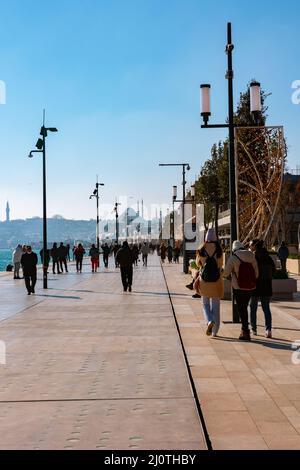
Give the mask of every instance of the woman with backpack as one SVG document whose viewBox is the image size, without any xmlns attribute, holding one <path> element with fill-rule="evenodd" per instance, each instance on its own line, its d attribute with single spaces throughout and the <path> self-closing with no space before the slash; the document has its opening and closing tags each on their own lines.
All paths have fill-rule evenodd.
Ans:
<svg viewBox="0 0 300 470">
<path fill-rule="evenodd" d="M 223 275 L 225 277 L 229 277 L 231 274 L 231 279 L 233 291 L 233 295 L 236 302 L 237 309 L 242 325 L 241 333 L 239 338 L 240 340 L 249 341 L 251 340 L 249 327 L 248 310 L 248 304 L 256 288 L 256 280 L 259 274 L 257 262 L 254 254 L 250 251 L 246 250 L 240 241 L 233 241 L 232 253 L 227 262 Z"/>
<path fill-rule="evenodd" d="M 257 336 L 257 314 L 258 300 L 260 299 L 265 319 L 266 338 L 272 338 L 272 316 L 270 308 L 270 301 L 273 294 L 272 289 L 272 283 L 273 275 L 276 270 L 275 265 L 264 246 L 264 242 L 261 240 L 253 240 L 250 245 L 250 250 L 254 253 L 258 265 L 259 273 L 256 283 L 256 288 L 250 300 L 250 316 L 253 335 Z"/>
<path fill-rule="evenodd" d="M 203 309 L 207 324 L 207 328 L 206 335 L 216 337 L 220 327 L 220 301 L 224 294 L 224 283 L 221 275 L 221 271 L 223 263 L 223 252 L 220 244 L 218 240 L 214 229 L 209 229 L 206 236 L 204 245 L 200 249 L 197 257 L 196 262 L 200 270 L 199 278 L 200 280 L 198 283 L 200 291 L 203 301 Z"/>
</svg>

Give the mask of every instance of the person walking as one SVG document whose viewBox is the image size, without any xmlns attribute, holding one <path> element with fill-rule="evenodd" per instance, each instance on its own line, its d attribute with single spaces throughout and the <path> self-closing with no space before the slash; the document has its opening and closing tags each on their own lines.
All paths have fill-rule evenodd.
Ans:
<svg viewBox="0 0 300 470">
<path fill-rule="evenodd" d="M 121 276 L 124 292 L 127 292 L 127 288 L 130 292 L 132 291 L 133 273 L 133 268 L 134 260 L 133 253 L 129 246 L 127 241 L 124 241 L 122 247 L 118 252 L 116 256 L 116 260 L 120 268 L 121 272 Z"/>
<path fill-rule="evenodd" d="M 173 248 L 170 243 L 168 243 L 167 250 L 167 254 L 169 263 L 172 263 L 173 257 Z"/>
<path fill-rule="evenodd" d="M 206 235 L 205 242 L 199 251 L 196 259 L 196 263 L 199 268 L 199 280 L 197 290 L 197 294 L 202 296 L 203 302 L 203 310 L 207 323 L 207 328 L 206 332 L 207 336 L 211 336 L 216 337 L 220 327 L 220 303 L 221 299 L 224 295 L 224 282 L 221 276 L 221 271 L 223 263 L 223 252 L 220 244 L 218 240 L 214 229 L 209 229 Z"/>
<path fill-rule="evenodd" d="M 149 246 L 145 241 L 141 248 L 142 258 L 144 268 L 145 267 L 147 267 L 148 259 L 148 257 L 150 250 Z"/>
<path fill-rule="evenodd" d="M 161 262 L 164 263 L 165 263 L 167 248 L 163 242 L 160 247 L 160 252 Z"/>
<path fill-rule="evenodd" d="M 16 248 L 13 253 L 13 257 L 12 261 L 14 266 L 14 279 L 21 279 L 20 275 L 21 261 L 21 260 L 23 253 L 22 245 L 19 244 Z"/>
<path fill-rule="evenodd" d="M 65 247 L 62 241 L 58 249 L 58 253 L 60 268 L 60 269 L 63 274 L 63 265 L 65 268 L 65 272 L 68 273 L 67 262 L 67 250 L 66 245 Z"/>
<path fill-rule="evenodd" d="M 61 274 L 59 266 L 59 253 L 57 245 L 57 243 L 53 243 L 53 246 L 51 250 L 52 266 L 53 275 L 54 274 L 56 274 L 55 269 L 56 267 L 57 269 L 57 274 Z"/>
<path fill-rule="evenodd" d="M 181 250 L 179 245 L 177 243 L 174 249 L 174 262 L 178 264 L 179 263 L 179 259 Z"/>
<path fill-rule="evenodd" d="M 82 267 L 83 257 L 85 253 L 85 249 L 83 247 L 81 243 L 78 243 L 80 244 L 76 247 L 74 252 L 76 261 L 76 265 L 77 273 L 79 272 L 82 273 Z"/>
<path fill-rule="evenodd" d="M 32 252 L 32 250 L 31 246 L 27 246 L 27 252 L 22 255 L 21 262 L 24 274 L 25 284 L 27 289 L 28 295 L 34 294 L 35 292 L 35 287 L 37 279 L 37 270 L 38 258 L 36 254 L 37 253 Z"/>
<path fill-rule="evenodd" d="M 283 240 L 278 251 L 278 258 L 279 258 L 281 263 L 282 271 L 287 272 L 286 265 L 289 254 L 289 252 L 288 247 L 287 247 L 285 242 Z"/>
<path fill-rule="evenodd" d="M 103 260 L 105 268 L 108 268 L 109 260 L 109 256 L 111 251 L 110 248 L 106 242 L 105 244 L 101 246 L 103 254 Z"/>
<path fill-rule="evenodd" d="M 249 302 L 256 288 L 256 279 L 258 278 L 259 272 L 257 262 L 255 256 L 252 252 L 245 249 L 241 242 L 237 240 L 233 242 L 232 253 L 227 262 L 223 275 L 225 277 L 231 276 L 234 300 L 235 300 L 237 309 L 242 325 L 241 333 L 239 337 L 240 340 L 249 341 L 251 340 L 250 332 L 249 328 L 248 307 Z"/>
<path fill-rule="evenodd" d="M 48 272 L 48 271 L 50 260 L 50 251 L 48 248 L 46 251 L 46 255 L 44 260 L 44 251 L 43 247 L 40 251 L 40 256 L 42 264 L 47 270 L 47 274 Z"/>
<path fill-rule="evenodd" d="M 132 251 L 134 262 L 135 267 L 138 267 L 139 255 L 140 251 L 139 253 L 139 248 L 137 244 L 134 244 L 132 247 Z"/>
<path fill-rule="evenodd" d="M 99 251 L 95 244 L 92 244 L 92 246 L 89 252 L 89 256 L 91 257 L 92 270 L 93 274 L 95 271 L 96 273 L 99 266 Z"/>
<path fill-rule="evenodd" d="M 253 335 L 257 336 L 257 315 L 258 301 L 260 300 L 265 319 L 265 334 L 266 338 L 272 338 L 272 316 L 270 308 L 270 301 L 273 294 L 272 287 L 272 281 L 276 268 L 272 259 L 265 247 L 263 241 L 255 240 L 250 244 L 250 250 L 254 253 L 258 265 L 259 275 L 256 282 L 256 288 L 250 300 L 250 319 Z"/>
<path fill-rule="evenodd" d="M 117 262 L 116 257 L 118 252 L 121 247 L 116 241 L 115 243 L 112 250 L 114 254 L 115 266 L 117 268 L 119 267 Z"/>
<path fill-rule="evenodd" d="M 67 244 L 66 247 L 66 253 L 67 261 L 70 262 L 71 260 L 70 255 L 70 251 L 71 247 L 70 249 L 70 244 Z"/>
</svg>

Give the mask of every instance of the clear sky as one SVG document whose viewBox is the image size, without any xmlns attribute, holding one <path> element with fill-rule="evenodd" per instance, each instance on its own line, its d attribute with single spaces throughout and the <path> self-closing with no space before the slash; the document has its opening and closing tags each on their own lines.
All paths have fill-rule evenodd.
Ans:
<svg viewBox="0 0 300 470">
<path fill-rule="evenodd" d="M 0 219 L 4 220 L 6 199 L 10 201 L 12 219 L 42 215 L 42 168 L 40 155 L 31 160 L 26 157 L 38 138 L 44 106 L 47 111 L 47 125 L 58 127 L 60 133 L 48 135 L 47 144 L 48 196 L 48 215 L 61 214 L 66 217 L 88 219 L 95 216 L 95 203 L 88 199 L 97 175 L 106 185 L 102 191 L 104 203 L 113 203 L 117 195 L 133 196 L 134 200 L 144 198 L 146 204 L 170 202 L 172 184 L 180 184 L 179 169 L 158 168 L 158 162 L 188 162 L 193 166 L 188 179 L 191 183 L 209 153 L 212 144 L 227 135 L 224 130 L 201 130 L 199 112 L 199 83 L 212 83 L 213 122 L 225 121 L 227 110 L 226 56 L 224 52 L 226 41 L 226 22 L 232 20 L 233 28 L 235 83 L 235 102 L 249 80 L 256 78 L 271 95 L 268 99 L 270 124 L 284 124 L 289 149 L 288 164 L 291 169 L 300 163 L 298 136 L 300 120 L 300 106 L 292 103 L 292 82 L 300 78 L 299 18 L 300 14 L 300 1 L 214 0 L 54 0 L 47 2 L 32 0 L 1 1 L 0 56 L 0 80 L 5 82 L 7 90 L 6 105 L 0 105 L 0 150 L 1 168 L 0 191 Z"/>
</svg>

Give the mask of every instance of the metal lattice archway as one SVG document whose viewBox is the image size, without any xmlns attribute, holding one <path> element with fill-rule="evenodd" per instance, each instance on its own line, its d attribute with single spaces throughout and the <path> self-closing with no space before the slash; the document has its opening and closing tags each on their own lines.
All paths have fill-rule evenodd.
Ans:
<svg viewBox="0 0 300 470">
<path fill-rule="evenodd" d="M 237 203 L 239 239 L 242 243 L 246 243 L 255 238 L 266 240 L 270 235 L 278 213 L 278 208 L 283 179 L 286 152 L 286 148 L 282 126 L 275 127 L 237 127 L 235 130 L 236 148 L 237 196 Z"/>
</svg>

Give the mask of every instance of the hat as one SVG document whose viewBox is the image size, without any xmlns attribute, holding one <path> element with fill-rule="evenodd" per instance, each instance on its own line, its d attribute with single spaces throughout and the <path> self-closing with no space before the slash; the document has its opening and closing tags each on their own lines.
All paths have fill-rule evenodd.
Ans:
<svg viewBox="0 0 300 470">
<path fill-rule="evenodd" d="M 232 251 L 234 252 L 238 250 L 244 249 L 244 247 L 240 241 L 238 240 L 233 242 Z"/>
<path fill-rule="evenodd" d="M 205 240 L 207 242 L 213 242 L 217 241 L 217 239 L 215 231 L 213 228 L 210 228 L 207 232 Z"/>
</svg>

